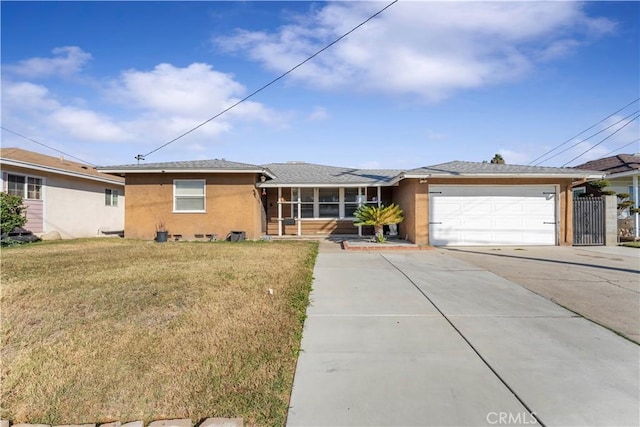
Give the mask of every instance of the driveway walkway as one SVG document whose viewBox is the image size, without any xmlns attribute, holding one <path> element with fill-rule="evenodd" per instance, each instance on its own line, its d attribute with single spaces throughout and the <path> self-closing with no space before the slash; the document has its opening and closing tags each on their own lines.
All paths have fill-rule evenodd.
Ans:
<svg viewBox="0 0 640 427">
<path fill-rule="evenodd" d="M 443 249 L 449 255 L 487 270 L 516 283 L 581 315 L 621 334 L 640 344 L 640 250 L 633 248 L 614 246 L 595 246 L 593 247 L 462 247 Z"/>
<path fill-rule="evenodd" d="M 541 425 L 582 426 L 634 426 L 640 424 L 639 346 L 499 276 L 438 251 L 392 252 L 347 252 L 328 242 L 322 242 L 314 274 L 315 278 L 290 405 L 287 426 L 431 426 L 534 425 L 537 418 Z"/>
</svg>

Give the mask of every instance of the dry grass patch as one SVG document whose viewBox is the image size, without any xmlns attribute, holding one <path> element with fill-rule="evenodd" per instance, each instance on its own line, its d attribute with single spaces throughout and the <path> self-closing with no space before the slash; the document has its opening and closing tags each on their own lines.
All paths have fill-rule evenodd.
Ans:
<svg viewBox="0 0 640 427">
<path fill-rule="evenodd" d="M 163 419 L 168 418 L 243 417 L 247 425 L 284 425 L 318 243 L 314 242 L 175 243 L 160 244 L 140 241 L 101 239 L 30 245 L 2 250 L 2 288 L 1 417 L 13 421 L 51 424 Z"/>
</svg>

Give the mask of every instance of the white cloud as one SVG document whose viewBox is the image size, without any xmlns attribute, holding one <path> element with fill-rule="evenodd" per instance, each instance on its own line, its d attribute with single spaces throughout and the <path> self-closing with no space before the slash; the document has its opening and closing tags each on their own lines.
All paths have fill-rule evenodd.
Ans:
<svg viewBox="0 0 640 427">
<path fill-rule="evenodd" d="M 71 106 L 67 106 L 54 110 L 49 116 L 49 122 L 75 139 L 79 139 L 85 141 L 114 142 L 125 142 L 131 140 L 131 136 L 123 125 L 115 122 L 108 116 L 89 110 L 76 108 Z"/>
<path fill-rule="evenodd" d="M 314 122 L 327 120 L 329 117 L 329 115 L 326 109 L 327 108 L 316 106 L 308 117 L 308 120 Z"/>
<path fill-rule="evenodd" d="M 61 76 L 66 77 L 80 72 L 87 63 L 92 59 L 92 55 L 75 46 L 67 46 L 65 47 L 59 47 L 52 50 L 54 56 L 47 58 L 39 57 L 31 58 L 21 61 L 16 65 L 12 65 L 5 67 L 6 70 L 18 76 L 26 78 L 43 78 L 53 76 Z"/>
<path fill-rule="evenodd" d="M 16 80 L 20 73 L 23 77 L 43 76 L 49 73 L 60 77 L 74 69 L 69 63 L 50 61 L 39 58 L 30 58 L 13 67 L 13 79 L 5 74 L 2 85 L 3 125 L 33 136 L 37 135 L 52 144 L 68 144 L 83 147 L 92 143 L 127 144 L 135 151 L 146 152 L 163 144 L 197 126 L 245 97 L 245 88 L 230 75 L 215 70 L 209 64 L 195 63 L 185 67 L 178 67 L 171 64 L 160 64 L 150 70 L 130 70 L 123 72 L 97 91 L 73 92 L 81 89 L 67 85 L 54 91 L 54 86 Z M 259 102 L 246 101 L 185 137 L 181 151 L 200 153 L 220 141 L 220 136 L 231 131 L 239 124 L 259 123 L 278 127 L 288 120 L 290 116 L 269 109 Z M 81 50 L 63 48 L 54 50 L 61 55 L 66 52 L 68 58 L 91 57 Z M 79 51 L 85 55 L 76 55 Z"/>
<path fill-rule="evenodd" d="M 361 28 L 292 73 L 290 78 L 311 86 L 343 90 L 347 89 L 417 95 L 426 100 L 440 100 L 458 90 L 496 84 L 521 78 L 532 70 L 538 60 L 549 60 L 569 53 L 578 47 L 584 38 L 602 35 L 614 29 L 614 23 L 606 19 L 588 17 L 579 2 L 399 2 Z M 275 72 L 284 72 L 359 23 L 382 5 L 378 2 L 337 2 L 318 9 L 314 7 L 307 16 L 298 16 L 296 20 L 273 33 L 238 30 L 232 37 L 216 37 L 213 42 L 229 52 L 241 52 Z"/>
</svg>

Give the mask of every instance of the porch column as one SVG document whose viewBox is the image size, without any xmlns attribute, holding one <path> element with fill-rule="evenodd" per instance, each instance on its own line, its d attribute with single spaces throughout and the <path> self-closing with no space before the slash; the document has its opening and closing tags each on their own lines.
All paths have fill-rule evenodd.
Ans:
<svg viewBox="0 0 640 427">
<path fill-rule="evenodd" d="M 379 209 L 381 206 L 381 188 L 379 185 L 377 188 L 377 205 Z"/>
<path fill-rule="evenodd" d="M 297 193 L 298 194 L 297 205 L 297 219 L 298 233 L 297 231 L 298 236 L 302 236 L 301 223 L 301 191 L 299 187 Z"/>
<path fill-rule="evenodd" d="M 358 208 L 362 206 L 362 189 L 360 186 L 358 189 Z M 362 237 L 362 226 L 359 225 L 357 228 L 358 228 L 358 236 L 361 237 Z M 366 194 L 366 187 L 365 189 L 365 196 Z"/>
<path fill-rule="evenodd" d="M 282 236 L 282 231 L 283 233 L 282 226 L 282 205 L 281 201 L 282 195 L 282 191 L 281 187 L 278 187 L 278 198 L 277 202 L 278 208 L 278 236 Z"/>
<path fill-rule="evenodd" d="M 633 194 L 632 196 L 634 201 L 634 208 L 639 208 L 639 202 L 638 175 L 634 175 L 632 178 Z M 635 226 L 635 238 L 640 237 L 640 216 L 639 212 L 634 214 Z"/>
</svg>

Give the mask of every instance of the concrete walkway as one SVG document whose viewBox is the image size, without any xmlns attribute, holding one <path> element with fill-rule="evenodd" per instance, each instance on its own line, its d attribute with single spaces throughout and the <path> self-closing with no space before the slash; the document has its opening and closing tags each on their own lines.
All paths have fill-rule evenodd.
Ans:
<svg viewBox="0 0 640 427">
<path fill-rule="evenodd" d="M 314 274 L 315 278 L 290 405 L 287 426 L 436 426 L 533 425 L 538 421 L 546 426 L 636 426 L 640 424 L 640 347 L 629 341 L 499 276 L 438 251 L 370 252 L 342 252 L 337 244 L 322 242 Z"/>
<path fill-rule="evenodd" d="M 460 260 L 485 269 L 505 279 L 516 283 L 562 306 L 614 331 L 640 344 L 640 250 L 621 246 L 595 246 L 590 247 L 471 247 L 441 248 L 437 249 Z"/>
</svg>

